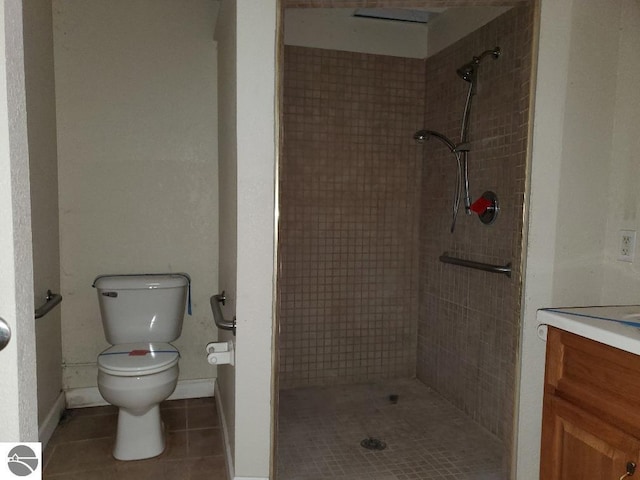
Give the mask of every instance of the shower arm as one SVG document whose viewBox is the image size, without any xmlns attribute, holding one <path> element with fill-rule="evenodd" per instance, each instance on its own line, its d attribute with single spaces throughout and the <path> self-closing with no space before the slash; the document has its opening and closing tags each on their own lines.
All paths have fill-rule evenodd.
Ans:
<svg viewBox="0 0 640 480">
<path fill-rule="evenodd" d="M 433 130 L 420 130 L 414 134 L 414 139 L 420 143 L 422 143 L 430 137 L 435 137 L 447 146 L 452 153 L 457 153 L 457 145 L 447 137 L 445 135 Z"/>
</svg>

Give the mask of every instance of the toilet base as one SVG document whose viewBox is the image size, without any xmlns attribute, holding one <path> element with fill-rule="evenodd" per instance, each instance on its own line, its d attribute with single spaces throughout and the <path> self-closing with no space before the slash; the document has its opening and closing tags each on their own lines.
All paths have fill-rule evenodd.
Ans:
<svg viewBox="0 0 640 480">
<path fill-rule="evenodd" d="M 118 421 L 116 439 L 113 455 L 116 459 L 125 461 L 146 459 L 160 455 L 165 450 L 165 444 L 164 427 L 161 420 L 159 405 L 155 405 L 148 410 L 145 414 L 139 415 L 134 414 L 124 408 L 120 408 L 118 414 Z"/>
</svg>

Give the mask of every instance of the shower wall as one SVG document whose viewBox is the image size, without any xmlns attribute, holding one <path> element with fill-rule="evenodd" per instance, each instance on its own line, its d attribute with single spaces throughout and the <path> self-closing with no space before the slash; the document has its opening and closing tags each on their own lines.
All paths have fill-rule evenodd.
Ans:
<svg viewBox="0 0 640 480">
<path fill-rule="evenodd" d="M 500 211 L 496 223 L 490 226 L 482 225 L 475 214 L 469 218 L 461 211 L 454 234 L 450 234 L 451 206 L 455 175 L 455 162 L 450 152 L 434 141 L 425 143 L 425 164 L 423 168 L 420 231 L 420 296 L 417 368 L 418 378 L 435 389 L 510 446 L 514 413 L 516 361 L 520 328 L 521 254 L 528 126 L 532 27 L 532 7 L 518 7 L 509 11 L 470 35 L 428 59 L 426 63 L 425 128 L 437 130 L 458 141 L 468 84 L 456 76 L 456 69 L 484 51 L 499 45 L 503 52 L 499 59 L 486 58 L 479 67 L 477 94 L 474 98 L 470 126 L 469 174 L 472 199 L 476 199 L 487 189 L 497 193 L 500 203 Z M 494 264 L 512 263 L 513 273 L 511 277 L 440 263 L 438 259 L 443 252 L 459 257 Z"/>
<path fill-rule="evenodd" d="M 283 132 L 284 138 L 280 170 L 279 294 L 280 346 L 280 387 L 352 383 L 415 375 L 418 300 L 417 267 L 418 213 L 421 152 L 412 139 L 412 134 L 422 123 L 424 99 L 424 61 L 420 60 L 301 47 L 285 46 L 284 66 Z"/>
</svg>

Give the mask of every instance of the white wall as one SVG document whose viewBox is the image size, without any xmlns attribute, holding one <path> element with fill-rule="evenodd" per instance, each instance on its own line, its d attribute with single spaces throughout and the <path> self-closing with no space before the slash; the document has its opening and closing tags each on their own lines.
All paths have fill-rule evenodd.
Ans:
<svg viewBox="0 0 640 480">
<path fill-rule="evenodd" d="M 272 403 L 272 334 L 274 299 L 274 241 L 276 122 L 275 100 L 277 0 L 222 0 L 216 32 L 219 56 L 220 131 L 220 286 L 226 290 L 229 302 L 224 309 L 225 317 L 237 316 L 236 367 L 222 366 L 219 373 L 219 400 L 231 462 L 230 477 L 237 479 L 268 478 L 270 470 L 273 408 Z"/>
<path fill-rule="evenodd" d="M 567 71 L 567 86 L 564 98 L 565 105 L 558 204 L 557 235 L 554 265 L 554 297 L 555 305 L 585 305 L 599 302 L 603 284 L 603 253 L 608 213 L 608 181 L 611 163 L 611 152 L 616 90 L 617 57 L 620 15 L 620 1 L 600 0 L 576 3 L 571 14 L 571 33 Z"/>
<path fill-rule="evenodd" d="M 239 0 L 237 11 L 237 167 L 238 182 L 237 203 L 237 282 L 236 311 L 238 319 L 236 369 L 236 440 L 235 463 L 236 475 L 240 477 L 268 477 L 271 451 L 272 402 L 272 348 L 274 297 L 275 186 L 276 144 L 276 34 L 277 0 Z M 256 83 L 257 71 L 260 79 Z"/>
<path fill-rule="evenodd" d="M 285 10 L 285 44 L 299 46 L 414 58 L 425 58 L 436 53 L 466 36 L 505 12 L 512 7 L 461 7 L 447 9 L 431 20 L 427 25 L 353 17 L 354 8 L 289 8 Z"/>
<path fill-rule="evenodd" d="M 427 41 L 428 51 L 426 56 L 431 56 L 466 36 L 494 19 L 509 10 L 512 7 L 492 7 L 483 6 L 479 7 L 458 7 L 450 8 L 437 17 L 429 24 Z M 487 45 L 487 49 L 491 48 L 495 45 Z"/>
<path fill-rule="evenodd" d="M 640 189 L 638 185 L 640 178 L 640 90 L 637 85 L 640 74 L 640 63 L 637 58 L 640 47 L 640 4 L 633 0 L 623 0 L 622 5 L 620 27 L 619 48 L 617 58 L 615 105 L 612 140 L 611 169 L 607 194 L 608 217 L 606 231 L 602 304 L 640 304 L 640 248 L 636 248 L 636 258 L 634 263 L 618 262 L 620 243 L 619 230 L 626 229 L 640 231 Z"/>
<path fill-rule="evenodd" d="M 29 187 L 29 165 L 26 117 L 22 9 L 22 2 L 18 0 L 0 0 L 0 273 L 0 315 L 10 327 L 12 334 L 10 342 L 0 353 L 0 364 L 2 368 L 0 381 L 0 441 L 14 442 L 21 441 L 38 441 L 35 334 L 33 311 L 33 276 Z"/>
<path fill-rule="evenodd" d="M 205 362 L 204 345 L 216 337 L 208 300 L 217 289 L 217 132 L 216 61 L 213 36 L 217 3 L 209 0 L 178 2 L 171 0 L 54 0 L 54 36 L 58 140 L 61 270 L 63 329 L 64 382 L 66 388 L 96 386 L 96 355 L 107 346 L 103 335 L 95 291 L 90 287 L 95 276 L 102 273 L 187 272 L 192 276 L 193 317 L 186 316 L 182 336 L 175 343 L 181 352 L 180 380 L 212 377 L 214 370 Z"/>
<path fill-rule="evenodd" d="M 217 42 L 219 108 L 218 112 L 219 144 L 219 248 L 219 287 L 225 290 L 228 301 L 223 311 L 225 318 L 230 319 L 235 314 L 237 267 L 237 191 L 238 187 L 237 164 L 237 90 L 236 67 L 237 56 L 236 47 L 236 16 L 237 2 L 233 0 L 222 0 L 215 30 L 215 38 Z M 217 399 L 223 421 L 230 476 L 233 480 L 234 469 L 235 433 L 235 367 L 221 365 L 218 369 L 218 386 Z M 220 337 L 226 341 L 236 341 L 229 332 L 220 331 Z"/>
<path fill-rule="evenodd" d="M 59 236 L 58 231 L 58 188 L 54 74 L 53 53 L 52 8 L 49 0 L 24 2 L 25 53 L 26 97 L 29 147 L 32 221 L 35 307 L 44 304 L 48 288 L 57 294 L 60 290 Z M 54 407 L 62 389 L 61 323 L 60 308 L 55 308 L 43 318 L 36 320 L 38 390 L 38 416 L 40 427 Z M 57 424 L 56 412 L 53 413 L 52 423 Z"/>
<path fill-rule="evenodd" d="M 611 291 L 631 277 L 637 286 L 638 277 L 621 273 L 632 271 L 632 266 L 619 267 L 611 257 L 611 241 L 619 228 L 635 225 L 636 194 L 630 194 L 632 182 L 627 176 L 637 172 L 638 158 L 633 159 L 633 147 L 637 146 L 637 126 L 624 123 L 637 118 L 637 113 L 630 110 L 637 103 L 638 95 L 627 82 L 637 74 L 636 60 L 640 25 L 637 0 L 603 0 L 584 2 L 541 0 L 540 36 L 532 150 L 529 227 L 524 295 L 517 458 L 517 480 L 538 479 L 539 464 L 545 344 L 536 337 L 536 310 L 545 307 L 638 301 L 637 295 Z"/>
</svg>

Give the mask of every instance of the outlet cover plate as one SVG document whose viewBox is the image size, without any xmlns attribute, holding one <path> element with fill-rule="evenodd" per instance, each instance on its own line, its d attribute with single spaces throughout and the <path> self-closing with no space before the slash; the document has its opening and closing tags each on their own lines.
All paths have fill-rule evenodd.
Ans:
<svg viewBox="0 0 640 480">
<path fill-rule="evenodd" d="M 619 241 L 619 253 L 618 260 L 626 262 L 634 262 L 636 240 L 636 231 L 632 230 L 620 230 Z"/>
</svg>

